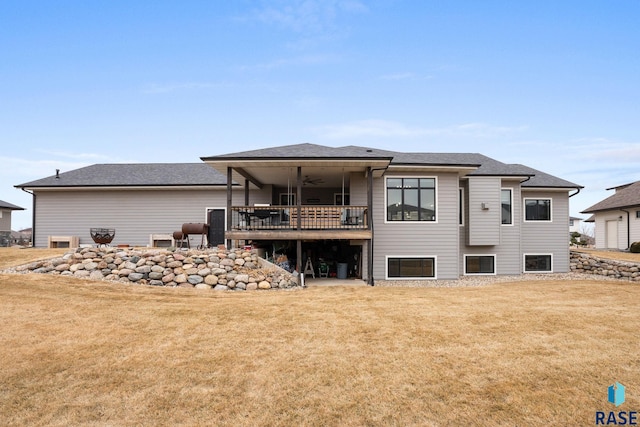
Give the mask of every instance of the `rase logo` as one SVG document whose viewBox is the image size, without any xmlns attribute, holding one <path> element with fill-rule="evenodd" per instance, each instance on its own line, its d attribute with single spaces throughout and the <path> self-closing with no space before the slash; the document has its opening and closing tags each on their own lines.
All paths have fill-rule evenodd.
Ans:
<svg viewBox="0 0 640 427">
<path fill-rule="evenodd" d="M 630 425 L 632 426 L 637 425 L 637 421 L 638 415 L 637 411 L 617 411 L 619 412 L 611 411 L 607 412 L 603 411 L 596 411 L 596 425 Z M 608 387 L 608 402 L 618 407 L 624 403 L 626 390 L 625 386 L 618 382 L 616 382 Z"/>
</svg>

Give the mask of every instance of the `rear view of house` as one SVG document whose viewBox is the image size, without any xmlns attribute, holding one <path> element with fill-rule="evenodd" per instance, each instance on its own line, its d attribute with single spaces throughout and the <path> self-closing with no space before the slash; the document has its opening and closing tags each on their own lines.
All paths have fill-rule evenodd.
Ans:
<svg viewBox="0 0 640 427">
<path fill-rule="evenodd" d="M 36 220 L 33 239 L 37 246 L 46 246 L 48 235 L 76 235 L 80 244 L 91 244 L 88 228 L 100 226 L 116 229 L 114 244 L 151 245 L 153 234 L 169 234 L 185 223 L 207 223 L 208 244 L 229 246 L 252 245 L 275 262 L 285 260 L 298 271 L 319 274 L 321 266 L 328 266 L 330 275 L 360 277 L 372 284 L 377 280 L 456 279 L 463 275 L 519 274 L 525 272 L 565 272 L 569 270 L 568 228 L 570 195 L 578 193 L 580 186 L 523 165 L 505 164 L 477 153 L 406 153 L 354 146 L 334 148 L 311 144 L 299 144 L 201 158 L 202 164 L 96 165 L 16 186 L 34 193 Z"/>
</svg>

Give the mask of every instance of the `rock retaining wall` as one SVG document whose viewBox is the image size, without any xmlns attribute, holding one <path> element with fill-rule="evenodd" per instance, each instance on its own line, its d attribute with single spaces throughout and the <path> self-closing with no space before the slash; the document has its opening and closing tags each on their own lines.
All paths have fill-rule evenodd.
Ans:
<svg viewBox="0 0 640 427">
<path fill-rule="evenodd" d="M 202 289 L 231 290 L 248 290 L 282 288 L 292 288 L 298 286 L 297 278 L 290 273 L 258 257 L 255 251 L 214 249 L 201 251 L 144 250 L 128 249 L 105 247 L 107 248 L 81 248 L 54 259 L 35 262 L 15 268 L 15 272 L 45 273 L 91 279 L 160 286 L 177 286 Z"/>
<path fill-rule="evenodd" d="M 572 272 L 597 275 L 640 282 L 640 264 L 631 262 L 621 261 L 601 258 L 585 253 L 572 251 L 570 254 L 570 268 Z"/>
</svg>

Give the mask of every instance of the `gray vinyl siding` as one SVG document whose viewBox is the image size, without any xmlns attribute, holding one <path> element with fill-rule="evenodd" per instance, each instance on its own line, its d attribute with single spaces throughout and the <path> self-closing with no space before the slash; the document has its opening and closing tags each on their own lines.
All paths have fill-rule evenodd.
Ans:
<svg viewBox="0 0 640 427">
<path fill-rule="evenodd" d="M 448 173 L 428 174 L 424 173 L 418 174 L 387 172 L 384 177 L 433 177 L 437 178 L 436 199 L 436 221 L 404 222 L 386 222 L 385 178 L 374 180 L 373 200 L 374 226 L 374 279 L 386 279 L 386 256 L 409 257 L 436 257 L 436 279 L 455 279 L 459 277 L 459 267 L 458 256 L 459 252 L 458 197 L 459 180 L 457 174 Z"/>
<path fill-rule="evenodd" d="M 483 246 L 496 245 L 500 244 L 501 223 L 501 214 L 500 197 L 501 181 L 499 177 L 470 177 L 468 180 L 468 193 L 467 206 L 468 216 L 467 231 L 468 239 L 467 244 L 470 246 Z"/>
<path fill-rule="evenodd" d="M 181 229 L 183 223 L 193 222 L 197 223 L 206 222 L 206 208 L 219 208 L 226 209 L 226 191 L 222 190 L 175 190 L 55 191 L 51 192 L 41 191 L 37 192 L 36 247 L 46 247 L 48 243 L 48 236 L 78 236 L 81 244 L 94 244 L 88 229 L 95 227 L 113 228 L 117 231 L 111 245 L 126 244 L 134 246 L 148 246 L 150 234 L 170 234 Z M 234 200 L 242 200 L 243 196 L 240 191 L 234 191 Z"/>
<path fill-rule="evenodd" d="M 499 224 L 500 238 L 500 245 L 470 246 L 466 245 L 467 237 L 467 227 L 469 214 L 468 203 L 468 189 L 466 183 L 463 183 L 465 214 L 464 225 L 460 227 L 460 245 L 461 249 L 460 258 L 460 273 L 464 274 L 465 255 L 495 255 L 496 264 L 495 269 L 497 275 L 516 275 L 521 273 L 522 269 L 521 265 L 522 261 L 520 236 L 522 223 L 521 218 L 521 199 L 519 183 L 517 182 L 503 180 L 498 192 L 499 194 L 502 189 L 512 189 L 512 195 L 513 225 L 501 225 L 501 215 L 497 220 Z"/>
<path fill-rule="evenodd" d="M 350 173 L 350 184 L 349 188 L 350 198 L 350 204 L 358 206 L 366 206 L 368 202 L 367 197 L 367 178 L 361 173 Z"/>
<path fill-rule="evenodd" d="M 544 221 L 524 221 L 524 208 L 521 212 L 522 230 L 522 254 L 551 254 L 553 262 L 552 268 L 553 272 L 569 272 L 569 233 L 568 229 L 569 219 L 569 201 L 568 194 L 564 192 L 540 191 L 535 191 L 523 189 L 520 203 L 524 204 L 524 199 L 551 199 L 552 220 L 550 222 Z"/>
<path fill-rule="evenodd" d="M 10 210 L 0 210 L 0 231 L 11 231 L 11 215 L 12 211 Z"/>
<path fill-rule="evenodd" d="M 367 206 L 368 202 L 367 195 L 368 182 L 366 177 L 361 173 L 351 173 L 349 180 L 350 184 L 349 188 L 350 196 L 350 204 L 356 206 Z M 361 268 L 362 277 L 364 280 L 368 280 L 368 248 L 371 242 L 367 241 L 362 241 Z"/>
</svg>

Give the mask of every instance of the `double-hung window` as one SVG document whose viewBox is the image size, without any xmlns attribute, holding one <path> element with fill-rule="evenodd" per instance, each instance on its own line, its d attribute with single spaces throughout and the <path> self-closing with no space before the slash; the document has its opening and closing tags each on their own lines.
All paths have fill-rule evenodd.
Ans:
<svg viewBox="0 0 640 427">
<path fill-rule="evenodd" d="M 436 178 L 386 178 L 386 185 L 387 211 L 387 221 L 436 221 Z"/>
<path fill-rule="evenodd" d="M 524 199 L 525 205 L 525 221 L 551 221 L 551 199 L 545 198 L 539 199 Z"/>
</svg>

